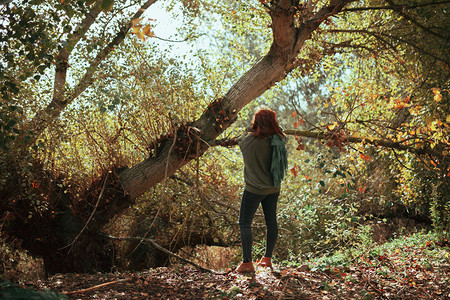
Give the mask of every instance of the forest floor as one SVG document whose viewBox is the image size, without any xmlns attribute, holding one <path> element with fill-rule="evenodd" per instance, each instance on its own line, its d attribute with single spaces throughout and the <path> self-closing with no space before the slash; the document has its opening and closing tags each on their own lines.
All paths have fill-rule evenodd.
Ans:
<svg viewBox="0 0 450 300">
<path fill-rule="evenodd" d="M 61 293 L 76 292 L 66 296 L 70 299 L 325 299 L 450 299 L 450 289 L 448 279 L 450 275 L 450 266 L 436 273 L 429 270 L 417 269 L 413 266 L 400 276 L 393 277 L 384 270 L 392 267 L 388 261 L 379 260 L 376 265 L 355 266 L 344 269 L 337 268 L 321 271 L 313 271 L 307 270 L 302 272 L 295 268 L 288 268 L 280 271 L 260 268 L 252 275 L 242 275 L 234 272 L 230 272 L 224 275 L 219 275 L 200 271 L 191 267 L 171 268 L 158 268 L 145 272 L 129 274 L 58 274 L 39 284 L 39 289 L 47 288 Z"/>
<path fill-rule="evenodd" d="M 275 266 L 274 270 L 258 267 L 253 274 L 243 275 L 229 270 L 223 273 L 202 271 L 197 268 L 186 265 L 156 268 L 141 272 L 127 273 L 57 274 L 44 280 L 22 281 L 20 286 L 53 294 L 57 292 L 58 299 L 321 299 L 325 300 L 334 299 L 450 299 L 450 245 L 446 239 L 445 243 L 430 240 L 422 237 L 401 238 L 397 241 L 377 247 L 362 247 L 356 254 L 348 251 L 333 256 L 306 262 L 302 267 Z"/>
<path fill-rule="evenodd" d="M 450 299 L 450 264 L 448 247 L 442 248 L 435 245 L 422 246 L 409 244 L 375 255 L 362 256 L 345 266 L 339 266 L 338 260 L 324 264 L 317 262 L 298 268 L 264 269 L 259 266 L 254 274 L 244 275 L 231 271 L 221 274 L 206 272 L 187 266 L 167 268 L 158 268 L 138 273 L 90 274 L 58 274 L 36 285 L 41 290 L 45 288 L 66 294 L 69 299 L 324 299 Z M 433 253 L 433 262 L 429 261 L 430 253 Z"/>
</svg>

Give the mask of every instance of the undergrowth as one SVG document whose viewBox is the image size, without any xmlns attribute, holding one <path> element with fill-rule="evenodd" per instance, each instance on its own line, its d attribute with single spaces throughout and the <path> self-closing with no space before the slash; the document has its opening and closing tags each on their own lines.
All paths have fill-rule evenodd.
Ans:
<svg viewBox="0 0 450 300">
<path fill-rule="evenodd" d="M 403 269 L 412 267 L 416 269 L 435 271 L 445 269 L 450 270 L 450 238 L 444 234 L 432 232 L 418 232 L 411 235 L 394 237 L 389 241 L 379 245 L 375 243 L 370 244 L 362 244 L 361 247 L 356 247 L 345 249 L 341 249 L 330 255 L 322 256 L 310 259 L 307 263 L 309 264 L 312 271 L 323 271 L 332 268 L 349 268 L 356 265 L 365 266 L 379 266 L 384 264 L 390 265 L 392 270 L 404 271 Z M 450 283 L 447 277 L 448 285 Z"/>
<path fill-rule="evenodd" d="M 0 236 L 0 280 L 9 280 L 13 282 L 34 281 L 44 278 L 44 273 L 43 260 L 41 259 L 32 257 L 28 252 L 20 249 L 20 247 L 12 242 L 8 242 L 4 237 Z"/>
</svg>

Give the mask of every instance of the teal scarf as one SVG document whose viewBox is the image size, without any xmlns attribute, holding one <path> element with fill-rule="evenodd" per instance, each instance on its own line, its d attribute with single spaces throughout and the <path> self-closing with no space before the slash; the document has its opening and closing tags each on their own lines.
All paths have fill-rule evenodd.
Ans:
<svg viewBox="0 0 450 300">
<path fill-rule="evenodd" d="M 275 134 L 270 137 L 272 149 L 272 153 L 271 172 L 275 188 L 276 187 L 280 187 L 282 181 L 285 177 L 288 165 L 287 156 L 287 151 L 285 146 L 286 142 L 283 138 L 276 134 Z"/>
</svg>

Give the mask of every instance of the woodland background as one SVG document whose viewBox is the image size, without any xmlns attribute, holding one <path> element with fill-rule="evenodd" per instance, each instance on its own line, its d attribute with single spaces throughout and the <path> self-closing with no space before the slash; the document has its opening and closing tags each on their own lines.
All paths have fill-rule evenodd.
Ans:
<svg viewBox="0 0 450 300">
<path fill-rule="evenodd" d="M 101 0 L 7 0 L 0 3 L 0 157 L 0 250 L 2 278 L 18 281 L 63 272 L 91 273 L 149 269 L 174 264 L 172 257 L 154 245 L 217 269 L 230 268 L 240 260 L 237 219 L 243 184 L 243 163 L 238 149 L 219 146 L 222 141 L 244 133 L 256 108 L 265 105 L 275 110 L 288 136 L 289 168 L 279 201 L 280 234 L 274 260 L 284 267 L 298 266 L 307 261 L 348 262 L 366 255 L 383 256 L 379 246 L 416 233 L 423 243 L 445 247 L 428 258 L 448 267 L 449 261 L 447 242 L 450 228 L 449 167 L 449 125 L 450 1 L 422 0 L 211 1 Z M 255 222 L 254 257 L 260 256 L 264 248 L 264 223 L 260 212 Z M 171 36 L 158 33 L 159 18 L 164 16 Z M 206 252 L 217 258 L 208 265 Z"/>
</svg>

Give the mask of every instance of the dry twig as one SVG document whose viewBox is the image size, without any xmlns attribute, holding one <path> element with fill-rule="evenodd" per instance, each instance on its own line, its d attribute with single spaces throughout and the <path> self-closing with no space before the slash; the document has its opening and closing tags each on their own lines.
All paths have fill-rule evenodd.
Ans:
<svg viewBox="0 0 450 300">
<path fill-rule="evenodd" d="M 132 279 L 132 277 L 128 277 L 130 278 L 121 279 L 112 281 L 97 285 L 87 288 L 79 290 L 67 292 L 63 292 L 60 294 L 68 295 L 88 292 L 97 289 L 105 287 L 113 284 L 131 281 Z"/>
</svg>

